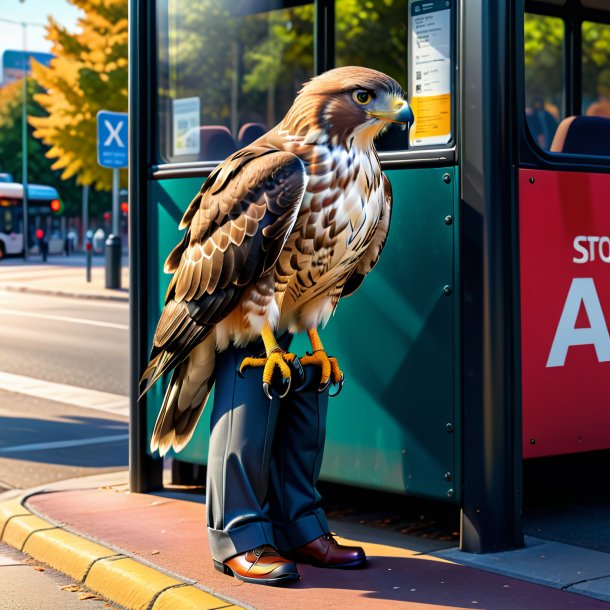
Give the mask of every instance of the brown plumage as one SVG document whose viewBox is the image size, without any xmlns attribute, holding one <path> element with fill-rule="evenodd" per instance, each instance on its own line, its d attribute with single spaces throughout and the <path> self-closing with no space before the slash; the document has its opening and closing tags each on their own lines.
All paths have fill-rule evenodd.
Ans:
<svg viewBox="0 0 610 610">
<path fill-rule="evenodd" d="M 213 385 L 216 350 L 222 350 L 232 341 L 243 346 L 258 337 L 265 322 L 275 329 L 298 332 L 325 324 L 342 296 L 353 293 L 376 263 L 387 237 L 393 197 L 388 179 L 382 174 L 373 141 L 390 122 L 411 122 L 413 117 L 399 85 L 387 75 L 364 68 L 349 67 L 332 70 L 306 83 L 282 122 L 254 143 L 230 156 L 209 176 L 187 210 L 180 225 L 187 233 L 166 260 L 165 271 L 173 274 L 155 334 L 149 364 L 142 377 L 145 392 L 163 373 L 174 369 L 151 440 L 151 448 L 163 454 L 173 446 L 178 452 L 189 440 Z"/>
</svg>

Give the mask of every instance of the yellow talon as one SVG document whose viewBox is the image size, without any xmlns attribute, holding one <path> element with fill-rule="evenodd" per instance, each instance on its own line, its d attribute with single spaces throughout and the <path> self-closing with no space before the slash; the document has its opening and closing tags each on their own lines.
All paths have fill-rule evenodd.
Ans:
<svg viewBox="0 0 610 610">
<path fill-rule="evenodd" d="M 321 386 L 326 386 L 331 379 L 334 384 L 339 384 L 343 375 L 340 369 L 337 359 L 333 357 L 328 357 L 324 349 L 321 349 L 300 358 L 302 366 L 309 365 L 319 366 L 321 369 Z"/>
<path fill-rule="evenodd" d="M 338 386 L 337 392 L 329 394 L 333 396 L 339 395 L 344 383 L 344 376 L 335 357 L 328 357 L 320 338 L 316 329 L 312 328 L 307 331 L 312 347 L 313 353 L 308 354 L 300 359 L 302 366 L 309 365 L 319 366 L 321 370 L 321 376 L 319 392 L 326 390 L 331 379 L 333 384 Z"/>
<path fill-rule="evenodd" d="M 261 358 L 248 357 L 244 358 L 240 365 L 240 374 L 246 367 L 260 368 L 264 368 L 262 379 L 264 383 L 271 383 L 271 381 L 275 367 L 279 368 L 283 378 L 288 380 L 291 376 L 291 372 L 288 364 L 293 362 L 295 358 L 295 354 L 281 351 L 276 351 L 269 355 L 269 357 Z"/>
<path fill-rule="evenodd" d="M 282 376 L 286 390 L 280 396 L 280 398 L 284 397 L 290 389 L 291 383 L 291 370 L 288 365 L 296 360 L 298 364 L 295 354 L 285 352 L 278 345 L 271 328 L 268 323 L 264 323 L 261 334 L 265 347 L 266 357 L 261 358 L 247 357 L 242 360 L 239 370 L 241 374 L 246 367 L 252 367 L 263 368 L 262 380 L 263 384 L 263 390 L 266 396 L 271 400 L 271 383 L 275 369 L 278 368 Z"/>
</svg>

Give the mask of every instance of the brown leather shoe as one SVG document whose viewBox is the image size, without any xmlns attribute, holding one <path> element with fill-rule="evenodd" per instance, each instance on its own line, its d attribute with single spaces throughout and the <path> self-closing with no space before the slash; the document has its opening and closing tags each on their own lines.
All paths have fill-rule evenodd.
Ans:
<svg viewBox="0 0 610 610">
<path fill-rule="evenodd" d="M 295 563 L 281 556 L 273 546 L 265 545 L 235 556 L 222 563 L 214 560 L 215 569 L 243 581 L 255 584 L 280 585 L 300 578 Z"/>
<path fill-rule="evenodd" d="M 288 556 L 297 561 L 307 563 L 318 567 L 331 568 L 341 568 L 345 569 L 365 567 L 367 559 L 364 550 L 360 547 L 354 547 L 339 544 L 335 539 L 331 533 L 327 533 L 305 545 L 293 550 Z"/>
</svg>

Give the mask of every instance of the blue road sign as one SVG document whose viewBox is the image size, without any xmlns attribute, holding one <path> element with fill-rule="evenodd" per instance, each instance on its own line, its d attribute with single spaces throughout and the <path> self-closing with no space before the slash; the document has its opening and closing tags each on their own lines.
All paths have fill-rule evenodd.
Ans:
<svg viewBox="0 0 610 610">
<path fill-rule="evenodd" d="M 128 133 L 128 114 L 113 112 L 103 110 L 98 112 L 97 117 L 97 140 L 98 162 L 101 166 L 111 168 L 123 168 L 128 166 L 128 149 L 127 145 Z"/>
</svg>

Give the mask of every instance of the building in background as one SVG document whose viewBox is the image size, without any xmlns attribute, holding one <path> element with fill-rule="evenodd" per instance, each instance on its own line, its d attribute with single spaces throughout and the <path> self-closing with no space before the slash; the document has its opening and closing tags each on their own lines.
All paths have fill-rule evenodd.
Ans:
<svg viewBox="0 0 610 610">
<path fill-rule="evenodd" d="M 2 85 L 6 85 L 22 78 L 24 61 L 23 60 L 24 52 L 21 50 L 5 50 L 2 55 Z M 54 56 L 50 53 L 26 51 L 27 71 L 31 75 L 31 58 L 46 66 L 49 66 L 51 60 Z"/>
</svg>

